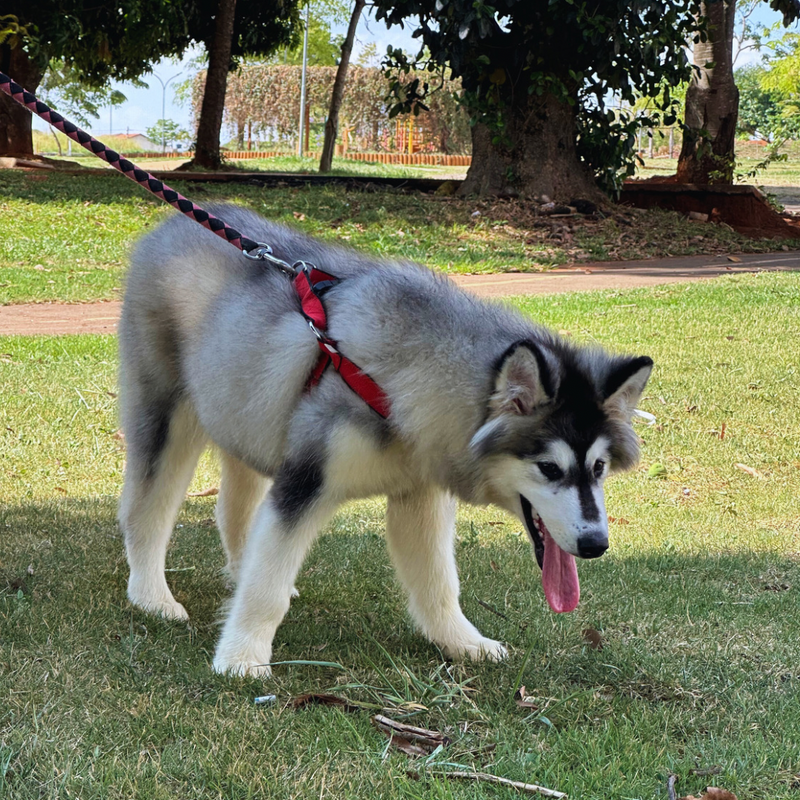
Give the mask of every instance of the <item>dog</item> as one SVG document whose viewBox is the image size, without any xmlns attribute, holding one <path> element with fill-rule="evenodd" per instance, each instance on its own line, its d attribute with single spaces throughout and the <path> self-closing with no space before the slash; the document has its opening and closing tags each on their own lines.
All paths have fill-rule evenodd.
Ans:
<svg viewBox="0 0 800 800">
<path fill-rule="evenodd" d="M 653 367 L 651 358 L 611 355 L 599 349 L 573 346 L 520 314 L 460 290 L 450 280 L 413 263 L 389 262 L 320 242 L 240 208 L 226 205 L 209 210 L 256 241 L 268 243 L 281 260 L 307 262 L 341 279 L 324 294 L 330 339 L 384 392 L 392 411 L 384 418 L 363 401 L 333 368 L 325 371 L 313 389 L 308 384 L 321 352 L 291 279 L 271 265 L 248 259 L 221 239 L 176 215 L 142 238 L 132 254 L 119 330 L 121 414 L 128 454 L 119 511 L 129 566 L 128 599 L 141 609 L 174 620 L 188 619 L 186 609 L 174 599 L 165 577 L 165 556 L 175 518 L 201 453 L 210 440 L 220 451 L 222 476 L 215 516 L 235 589 L 213 660 L 214 671 L 237 675 L 269 675 L 273 638 L 290 605 L 295 580 L 309 548 L 342 502 L 377 495 L 387 496 L 386 542 L 416 626 L 450 658 L 503 659 L 507 648 L 480 633 L 461 611 L 454 543 L 456 501 L 500 506 L 521 520 L 532 542 L 547 601 L 555 612 L 573 611 L 579 600 L 576 558 L 597 558 L 609 547 L 603 485 L 608 474 L 633 466 L 640 446 L 630 420 Z"/>
</svg>

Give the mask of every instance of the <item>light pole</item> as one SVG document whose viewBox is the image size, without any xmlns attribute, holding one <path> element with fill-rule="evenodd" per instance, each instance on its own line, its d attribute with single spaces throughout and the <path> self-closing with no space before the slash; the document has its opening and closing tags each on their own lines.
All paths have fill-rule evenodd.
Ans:
<svg viewBox="0 0 800 800">
<path fill-rule="evenodd" d="M 298 156 L 303 157 L 304 124 L 305 120 L 307 60 L 309 29 L 310 0 L 307 0 L 303 52 L 302 74 L 301 81 L 300 115 L 299 126 Z"/>
<path fill-rule="evenodd" d="M 162 153 L 165 153 L 165 139 L 166 135 L 165 128 L 165 103 L 166 89 L 169 83 L 175 78 L 182 74 L 180 72 L 170 77 L 165 83 L 155 72 L 151 74 L 162 84 L 162 115 L 161 119 L 162 123 Z"/>
</svg>

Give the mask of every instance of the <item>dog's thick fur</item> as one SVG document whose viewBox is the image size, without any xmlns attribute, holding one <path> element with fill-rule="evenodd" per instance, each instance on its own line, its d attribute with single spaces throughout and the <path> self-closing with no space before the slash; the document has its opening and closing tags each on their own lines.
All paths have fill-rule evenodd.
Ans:
<svg viewBox="0 0 800 800">
<path fill-rule="evenodd" d="M 638 456 L 638 441 L 629 421 L 653 364 L 648 358 L 612 357 L 598 350 L 575 348 L 505 307 L 485 303 L 418 265 L 381 262 L 362 254 L 325 245 L 238 208 L 226 206 L 211 211 L 253 239 L 269 243 L 284 261 L 304 260 L 343 279 L 325 295 L 330 334 L 342 351 L 382 386 L 393 406 L 389 420 L 380 419 L 330 368 L 313 391 L 303 391 L 320 353 L 289 279 L 271 266 L 248 260 L 229 245 L 180 216 L 172 218 L 141 240 L 133 255 L 120 327 L 122 420 L 129 453 L 119 514 L 131 569 L 127 595 L 136 606 L 175 620 L 188 617 L 164 579 L 165 555 L 173 524 L 200 454 L 210 439 L 221 451 L 222 471 L 217 520 L 230 571 L 237 585 L 214 658 L 217 672 L 268 674 L 274 634 L 289 607 L 295 579 L 308 549 L 337 508 L 346 500 L 379 494 L 388 496 L 385 537 L 400 580 L 409 594 L 410 614 L 423 633 L 451 656 L 502 658 L 504 646 L 481 635 L 462 613 L 453 544 L 455 498 L 478 504 L 496 503 L 519 517 L 527 527 L 550 582 L 548 599 L 557 611 L 576 604 L 577 579 L 569 583 L 570 558 L 600 556 L 608 544 L 602 485 L 607 472 L 631 466 Z"/>
</svg>

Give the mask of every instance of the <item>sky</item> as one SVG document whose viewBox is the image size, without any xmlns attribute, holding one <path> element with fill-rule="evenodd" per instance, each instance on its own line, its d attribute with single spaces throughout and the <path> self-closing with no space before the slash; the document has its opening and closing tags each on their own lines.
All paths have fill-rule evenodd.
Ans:
<svg viewBox="0 0 800 800">
<path fill-rule="evenodd" d="M 155 125 L 158 119 L 162 118 L 162 100 L 165 105 L 166 118 L 174 121 L 187 130 L 191 130 L 190 110 L 187 103 L 183 108 L 174 102 L 174 86 L 189 76 L 193 70 L 188 67 L 189 62 L 198 52 L 191 52 L 181 61 L 165 60 L 154 65 L 153 73 L 168 84 L 165 92 L 159 80 L 150 75 L 142 76 L 150 88 L 140 88 L 130 84 L 115 83 L 114 88 L 119 89 L 127 98 L 126 102 L 110 111 L 108 106 L 100 112 L 100 118 L 85 129 L 97 136 L 131 133 L 144 133 L 147 128 Z M 396 26 L 388 30 L 384 23 L 365 13 L 359 23 L 353 57 L 355 62 L 364 47 L 370 43 L 375 43 L 378 55 L 384 55 L 388 44 L 402 48 L 409 52 L 416 52 L 419 42 L 411 38 L 409 29 Z M 769 25 L 780 20 L 780 15 L 770 9 L 766 3 L 762 3 L 751 19 L 761 25 Z M 736 68 L 760 60 L 760 55 L 754 50 L 748 50 L 742 53 L 736 64 Z M 47 131 L 47 124 L 34 116 L 34 128 Z M 333 32 L 342 35 L 346 32 L 346 25 L 333 25 Z"/>
</svg>

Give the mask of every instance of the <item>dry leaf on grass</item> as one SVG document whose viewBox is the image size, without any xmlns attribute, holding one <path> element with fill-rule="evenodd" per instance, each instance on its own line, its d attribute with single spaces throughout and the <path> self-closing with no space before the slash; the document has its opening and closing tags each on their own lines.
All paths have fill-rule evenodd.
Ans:
<svg viewBox="0 0 800 800">
<path fill-rule="evenodd" d="M 198 492 L 191 492 L 187 493 L 187 497 L 207 497 L 214 496 L 218 495 L 219 491 L 218 487 L 214 486 Z"/>
<path fill-rule="evenodd" d="M 534 710 L 538 710 L 539 706 L 535 697 L 528 695 L 525 685 L 521 685 L 515 693 L 514 697 L 516 705 L 521 708 L 525 708 Z"/>
<path fill-rule="evenodd" d="M 363 710 L 364 706 L 337 695 L 321 693 L 308 693 L 294 697 L 289 702 L 287 706 L 295 710 L 305 708 L 312 705 L 322 705 L 340 708 L 344 711 L 351 712 L 359 711 Z"/>
<path fill-rule="evenodd" d="M 692 795 L 679 798 L 679 800 L 738 800 L 735 794 L 724 789 L 713 787 L 707 787 L 706 791 L 699 797 Z"/>
<path fill-rule="evenodd" d="M 582 634 L 584 639 L 592 649 L 602 650 L 604 645 L 602 635 L 596 630 L 592 628 L 584 628 Z"/>
</svg>

